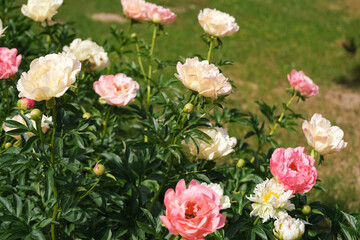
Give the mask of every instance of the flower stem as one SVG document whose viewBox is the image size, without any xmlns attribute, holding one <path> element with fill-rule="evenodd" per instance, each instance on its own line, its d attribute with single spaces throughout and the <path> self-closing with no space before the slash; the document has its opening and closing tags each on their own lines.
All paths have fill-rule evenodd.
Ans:
<svg viewBox="0 0 360 240">
<path fill-rule="evenodd" d="M 150 85 L 150 81 L 152 73 L 152 57 L 155 45 L 155 43 L 157 32 L 157 25 L 154 25 L 153 31 L 152 42 L 149 57 L 149 68 L 147 82 L 147 104 L 149 104 L 150 100 L 150 90 L 151 92 Z"/>
<path fill-rule="evenodd" d="M 255 226 L 259 220 L 260 218 L 260 217 L 259 215 L 255 221 L 254 221 L 253 225 Z"/>
<path fill-rule="evenodd" d="M 288 108 L 291 104 L 292 102 L 295 98 L 297 94 L 295 90 L 291 98 L 286 105 L 286 106 L 283 110 L 279 118 L 278 119 L 270 132 L 270 136 L 272 136 L 275 132 L 277 129 L 279 125 L 279 122 L 281 122 L 285 115 L 285 113 Z"/>
<path fill-rule="evenodd" d="M 207 56 L 207 60 L 210 64 L 210 58 L 213 46 L 213 42 L 214 40 L 212 36 L 211 39 L 208 52 Z"/>
<path fill-rule="evenodd" d="M 99 182 L 100 181 L 102 176 L 101 175 L 98 179 L 93 185 L 85 194 L 80 197 L 80 199 L 84 198 L 85 197 L 89 194 L 91 193 L 91 192 Z"/>
<path fill-rule="evenodd" d="M 141 54 L 140 55 L 140 50 L 138 42 L 136 42 L 135 47 L 136 45 L 137 57 L 140 68 L 142 74 L 144 78 L 145 83 L 147 78 L 146 76 L 142 61 Z"/>
<path fill-rule="evenodd" d="M 52 110 L 53 110 L 52 116 L 53 124 L 53 130 L 51 140 L 51 152 L 50 165 L 52 165 L 55 171 L 54 161 L 55 163 L 55 146 L 54 144 L 56 129 L 57 116 L 56 101 L 55 102 L 55 103 Z M 57 202 L 54 207 L 52 218 L 51 230 L 51 234 L 52 240 L 56 240 L 55 231 L 55 226 L 54 221 L 56 221 L 57 215 L 58 213 L 59 203 Z M 57 201 L 58 195 L 56 184 L 54 179 L 54 184 L 53 189 L 54 197 Z M 39 131 L 41 131 L 40 128 Z"/>
<path fill-rule="evenodd" d="M 109 118 L 110 112 L 110 108 L 109 108 L 106 115 L 105 119 L 103 123 L 104 127 L 103 129 L 101 141 L 101 144 L 103 144 L 105 137 L 107 129 L 107 125 L 108 125 L 107 123 Z"/>
</svg>

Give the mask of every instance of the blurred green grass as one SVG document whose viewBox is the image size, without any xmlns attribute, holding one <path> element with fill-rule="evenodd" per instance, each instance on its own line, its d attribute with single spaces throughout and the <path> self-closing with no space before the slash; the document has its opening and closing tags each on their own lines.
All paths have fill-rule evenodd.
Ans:
<svg viewBox="0 0 360 240">
<path fill-rule="evenodd" d="M 360 74 L 356 72 L 360 65 L 359 54 L 353 55 L 344 50 L 342 44 L 352 38 L 359 47 L 360 36 L 360 2 L 349 0 L 239 0 L 191 0 L 175 1 L 167 0 L 153 2 L 171 8 L 177 15 L 176 22 L 165 27 L 167 34 L 158 36 L 154 55 L 163 60 L 178 60 L 198 54 L 205 56 L 207 52 L 207 45 L 200 39 L 203 32 L 197 21 L 197 13 L 205 7 L 214 8 L 226 12 L 235 17 L 241 29 L 231 37 L 223 37 L 223 48 L 213 51 L 212 60 L 217 62 L 221 59 L 234 61 L 234 66 L 226 66 L 222 68 L 225 75 L 235 82 L 236 89 L 228 101 L 229 105 L 254 111 L 254 101 L 262 99 L 269 103 L 279 105 L 288 98 L 284 90 L 289 85 L 286 76 L 292 69 L 302 70 L 320 86 L 320 95 L 301 104 L 293 106 L 295 110 L 301 111 L 311 117 L 312 113 L 318 112 L 344 129 L 346 139 L 349 143 L 348 149 L 337 154 L 330 155 L 324 164 L 318 167 L 320 176 L 327 191 L 323 193 L 317 191 L 311 194 L 312 198 L 331 203 L 338 203 L 347 210 L 360 211 L 360 188 L 359 137 L 356 120 L 359 115 L 359 106 L 348 109 L 333 106 L 334 102 L 329 98 L 330 94 L 357 94 L 360 98 Z M 120 0 L 79 0 L 75 1 L 65 0 L 55 19 L 62 21 L 72 21 L 78 30 L 78 34 L 82 39 L 91 38 L 100 44 L 114 41 L 110 33 L 110 25 L 114 24 L 121 29 L 127 29 L 129 22 L 121 23 L 108 23 L 92 20 L 92 14 L 102 12 L 122 15 Z M 300 128 L 299 132 L 289 134 L 283 131 L 278 132 L 284 147 L 294 147 L 300 144 L 307 146 Z M 148 24 L 136 24 L 132 30 L 140 37 L 150 41 L 152 30 Z M 170 76 L 175 72 L 175 68 L 168 68 L 166 76 Z M 238 134 L 237 129 L 228 129 L 231 134 Z"/>
</svg>

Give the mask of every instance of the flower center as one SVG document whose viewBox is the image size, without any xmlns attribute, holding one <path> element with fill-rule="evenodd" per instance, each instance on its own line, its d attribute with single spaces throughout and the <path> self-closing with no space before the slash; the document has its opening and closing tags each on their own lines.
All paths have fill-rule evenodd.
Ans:
<svg viewBox="0 0 360 240">
<path fill-rule="evenodd" d="M 187 219 L 191 219 L 196 217 L 197 208 L 195 207 L 196 203 L 194 202 L 189 202 L 186 204 L 185 217 Z"/>
<path fill-rule="evenodd" d="M 298 170 L 296 164 L 294 162 L 290 164 L 289 168 L 294 171 L 297 171 Z"/>
<path fill-rule="evenodd" d="M 276 197 L 278 199 L 279 199 L 279 195 L 277 193 L 273 192 L 269 192 L 265 194 L 263 198 L 266 203 L 268 202 L 272 195 Z"/>
</svg>

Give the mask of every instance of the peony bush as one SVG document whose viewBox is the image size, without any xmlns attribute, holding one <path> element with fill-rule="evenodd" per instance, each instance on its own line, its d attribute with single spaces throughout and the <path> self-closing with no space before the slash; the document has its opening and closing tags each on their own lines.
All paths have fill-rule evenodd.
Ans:
<svg viewBox="0 0 360 240">
<path fill-rule="evenodd" d="M 0 85 L 1 89 L 0 118 L 2 127 L 0 138 L 0 239 L 143 239 L 191 240 L 212 239 L 276 239 L 285 240 L 308 239 L 359 239 L 360 225 L 358 215 L 343 212 L 336 206 L 329 206 L 307 198 L 307 192 L 323 190 L 317 172 L 328 153 L 339 154 L 347 145 L 343 131 L 317 113 L 308 121 L 290 107 L 296 99 L 299 104 L 309 98 L 316 98 L 320 88 L 303 71 L 289 70 L 289 101 L 278 108 L 258 101 L 259 111 L 244 112 L 238 108 L 227 108 L 224 100 L 236 90 L 222 68 L 223 61 L 210 60 L 212 51 L 221 41 L 226 48 L 226 41 L 219 38 L 241 33 L 234 17 L 215 9 L 199 9 L 198 20 L 206 35 L 203 55 L 190 56 L 174 61 L 164 61 L 154 56 L 154 49 L 162 46 L 157 37 L 178 18 L 170 9 L 140 0 L 120 0 L 123 12 L 128 19 L 128 31 L 112 27 L 114 40 L 108 45 L 78 38 L 70 24 L 56 22 L 56 14 L 64 1 L 29 0 L 24 6 L 12 0 L 3 0 L 0 6 Z M 285 148 L 276 142 L 280 128 L 288 130 L 302 129 L 308 145 Z M 136 24 L 149 24 L 152 28 L 150 44 L 138 37 L 132 25 Z M 164 78 L 164 68 L 174 74 Z M 242 129 L 238 137 L 234 133 L 233 128 Z"/>
</svg>

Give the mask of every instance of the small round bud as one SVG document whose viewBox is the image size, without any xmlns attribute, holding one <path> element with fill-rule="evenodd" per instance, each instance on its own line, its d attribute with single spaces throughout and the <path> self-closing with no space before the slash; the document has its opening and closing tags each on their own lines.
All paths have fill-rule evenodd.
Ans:
<svg viewBox="0 0 360 240">
<path fill-rule="evenodd" d="M 85 74 L 84 71 L 82 71 L 78 74 L 77 78 L 80 80 L 83 80 L 85 78 Z"/>
<path fill-rule="evenodd" d="M 4 147 L 6 149 L 10 149 L 8 148 L 12 147 L 12 143 L 11 142 L 7 142 Z"/>
<path fill-rule="evenodd" d="M 312 210 L 310 206 L 308 205 L 304 205 L 302 208 L 302 213 L 306 215 L 310 214 Z"/>
<path fill-rule="evenodd" d="M 13 146 L 18 147 L 21 145 L 21 140 L 16 141 L 13 145 Z"/>
<path fill-rule="evenodd" d="M 265 167 L 261 165 L 260 167 L 260 171 L 263 172 L 265 172 Z"/>
<path fill-rule="evenodd" d="M 46 101 L 46 108 L 49 109 L 53 109 L 56 103 L 56 102 L 55 98 L 51 98 L 51 99 Z"/>
<path fill-rule="evenodd" d="M 136 33 L 132 33 L 131 36 L 131 38 L 136 38 L 137 36 L 137 34 Z"/>
<path fill-rule="evenodd" d="M 35 104 L 35 101 L 31 99 L 29 99 L 25 97 L 22 97 L 24 98 L 18 100 L 17 105 L 21 110 L 26 110 L 34 108 Z"/>
<path fill-rule="evenodd" d="M 103 105 L 106 104 L 106 100 L 102 98 L 99 98 L 98 102 Z"/>
<path fill-rule="evenodd" d="M 41 119 L 42 115 L 42 112 L 38 109 L 33 109 L 30 113 L 30 118 L 35 121 L 39 119 Z"/>
<path fill-rule="evenodd" d="M 96 164 L 94 168 L 93 169 L 93 170 L 95 174 L 95 175 L 100 176 L 104 174 L 105 173 L 105 169 L 104 165 L 100 164 Z"/>
<path fill-rule="evenodd" d="M 194 110 L 194 105 L 191 103 L 187 103 L 184 107 L 183 111 L 187 113 L 192 113 Z"/>
<path fill-rule="evenodd" d="M 89 119 L 91 116 L 91 114 L 87 112 L 86 112 L 81 116 L 85 119 Z"/>
<path fill-rule="evenodd" d="M 242 168 L 245 164 L 245 160 L 243 159 L 241 159 L 237 162 L 236 167 L 238 168 Z"/>
</svg>

